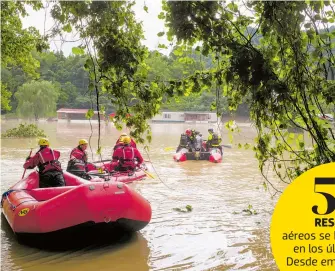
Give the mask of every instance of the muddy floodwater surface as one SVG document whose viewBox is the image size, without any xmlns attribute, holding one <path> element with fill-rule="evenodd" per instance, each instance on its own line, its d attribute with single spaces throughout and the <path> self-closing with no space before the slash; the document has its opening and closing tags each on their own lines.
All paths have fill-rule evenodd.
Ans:
<svg viewBox="0 0 335 271">
<path fill-rule="evenodd" d="M 152 208 L 152 219 L 148 226 L 139 232 L 109 242 L 88 244 L 76 249 L 56 251 L 24 245 L 17 242 L 4 217 L 1 217 L 1 270 L 65 270 L 69 271 L 108 270 L 136 271 L 155 270 L 253 270 L 278 271 L 271 253 L 269 237 L 269 229 L 271 217 L 277 198 L 272 199 L 270 194 L 263 187 L 264 180 L 259 172 L 257 161 L 252 150 L 237 149 L 235 143 L 252 143 L 256 133 L 251 124 L 246 122 L 238 122 L 241 133 L 234 136 L 234 144 L 232 148 L 224 148 L 223 161 L 219 165 L 205 161 L 188 161 L 181 163 L 174 162 L 172 158 L 174 150 L 163 150 L 167 147 L 177 147 L 181 133 L 188 127 L 195 128 L 207 138 L 207 129 L 217 125 L 209 124 L 152 124 L 153 139 L 147 153 L 141 144 L 139 148 L 145 160 L 152 162 L 155 179 L 147 179 L 129 185 L 150 201 Z M 1 139 L 1 191 L 5 191 L 22 177 L 24 160 L 28 156 L 30 147 L 36 147 L 36 139 Z M 61 163 L 65 170 L 71 149 L 77 145 L 79 139 L 84 138 L 88 139 L 91 134 L 91 126 L 87 121 L 80 122 L 41 122 L 37 125 L 45 131 L 50 139 L 51 147 L 61 151 Z M 113 145 L 121 132 L 116 130 L 113 125 L 102 125 L 101 135 L 102 155 L 104 159 L 111 158 Z M 90 161 L 98 160 L 97 151 L 97 123 L 92 123 L 93 131 L 91 146 L 88 150 Z M 1 121 L 2 132 L 17 126 L 19 121 Z M 229 144 L 228 132 L 222 128 L 223 144 Z M 190 212 L 178 212 L 175 208 L 185 208 L 187 204 L 194 209 Z M 243 210 L 251 208 L 258 213 L 251 215 Z M 33 170 L 27 170 L 27 175 Z"/>
</svg>

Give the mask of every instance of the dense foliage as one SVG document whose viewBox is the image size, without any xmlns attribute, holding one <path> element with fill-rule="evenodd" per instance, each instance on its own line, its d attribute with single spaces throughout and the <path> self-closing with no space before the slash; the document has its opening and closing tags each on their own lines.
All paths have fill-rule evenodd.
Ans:
<svg viewBox="0 0 335 271">
<path fill-rule="evenodd" d="M 62 108 L 90 108 L 92 103 L 96 105 L 95 99 L 88 90 L 89 80 L 89 74 L 85 69 L 84 65 L 88 55 L 74 55 L 64 56 L 62 52 L 58 53 L 51 52 L 35 53 L 32 54 L 40 63 L 39 68 L 35 70 L 40 74 L 40 79 L 51 82 L 56 86 L 59 91 L 59 96 L 56 105 L 57 109 Z M 206 65 L 211 66 L 210 60 L 203 59 L 198 55 L 188 51 L 186 55 L 192 59 L 191 63 L 184 63 L 184 56 L 175 56 L 174 52 L 179 48 L 175 48 L 168 57 L 156 51 L 150 53 L 145 62 L 148 68 L 148 79 L 153 80 L 156 78 L 167 81 L 167 80 L 181 78 L 182 75 L 186 76 L 195 70 L 194 67 L 204 66 Z M 162 109 L 168 110 L 193 111 L 208 111 L 215 100 L 215 91 L 213 88 L 203 93 L 197 94 L 192 93 L 188 96 L 177 97 L 167 102 L 166 98 L 163 98 Z M 10 93 L 11 99 L 7 101 L 12 108 L 9 112 L 15 112 L 21 108 L 17 108 L 18 102 L 15 95 L 19 87 L 25 83 L 30 81 L 29 77 L 19 67 L 13 67 L 10 69 L 3 68 L 1 71 L 2 80 L 6 85 Z M 104 106 L 107 113 L 114 112 L 114 106 L 110 102 L 106 94 L 101 94 L 100 99 L 100 103 Z M 227 113 L 229 111 L 223 110 Z"/>
<path fill-rule="evenodd" d="M 40 51 L 48 47 L 46 42 L 35 28 L 31 27 L 27 29 L 22 29 L 22 23 L 20 17 L 23 17 L 27 15 L 24 5 L 24 2 L 15 1 L 1 1 L 1 69 L 5 68 L 9 66 L 19 66 L 28 74 L 33 77 L 38 77 L 36 70 L 39 64 L 37 60 L 33 57 L 31 52 L 34 50 Z M 7 90 L 5 85 L 1 81 L 1 104 L 2 110 L 10 110 L 11 108 L 9 103 L 9 99 L 11 95 L 11 92 Z M 32 2 L 29 3 L 36 9 L 40 9 L 43 5 L 39 2 Z"/>
<path fill-rule="evenodd" d="M 243 103 L 247 103 L 258 134 L 254 148 L 262 174 L 270 165 L 283 181 L 287 182 L 312 167 L 335 160 L 335 137 L 330 123 L 317 117 L 334 110 L 335 90 L 335 67 L 334 50 L 335 28 L 331 26 L 335 21 L 334 2 L 324 1 L 255 1 L 239 6 L 235 2 L 213 1 L 171 1 L 163 3 L 163 10 L 159 18 L 165 20 L 168 33 L 160 32 L 159 36 L 166 34 L 170 42 L 177 42 L 173 52 L 169 58 L 148 50 L 140 43 L 143 36 L 141 25 L 136 20 L 131 8 L 135 2 L 103 1 L 63 1 L 54 3 L 51 14 L 56 21 L 52 34 L 61 36 L 66 32 L 75 31 L 79 33 L 81 45 L 72 49 L 75 56 L 61 59 L 61 54 L 54 59 L 53 53 L 36 54 L 43 68 L 40 72 L 42 78 L 55 83 L 60 90 L 58 106 L 67 106 L 69 102 L 79 105 L 89 105 L 82 91 L 87 88 L 93 109 L 104 112 L 107 105 L 113 106 L 116 112 L 115 124 L 119 129 L 122 124 L 132 128 L 132 134 L 141 142 L 143 133 L 150 142 L 151 134 L 146 120 L 151 118 L 164 107 L 179 109 L 176 100 L 183 104 L 182 108 L 194 109 L 194 102 L 204 103 L 203 108 L 214 109 L 220 115 L 228 110 L 235 110 Z M 26 74 L 22 76 L 15 66 L 10 75 L 18 76 L 22 83 L 33 73 L 30 68 L 37 67 L 31 59 L 31 50 L 22 50 L 24 58 L 6 52 L 14 52 L 10 25 L 15 23 L 6 12 L 1 24 L 6 24 L 8 35 L 1 40 L 6 49 L 3 66 L 22 64 Z M 32 29 L 27 33 L 32 40 L 26 40 L 26 48 L 40 49 L 43 40 Z M 312 149 L 306 146 L 304 136 L 290 133 L 291 129 L 301 129 L 312 141 Z M 23 4 L 8 4 L 7 8 L 12 9 L 13 14 L 24 14 Z M 7 88 L 10 92 L 19 86 L 10 79 Z M 22 31 L 21 23 L 13 27 L 13 33 Z M 40 2 L 25 2 L 37 8 L 41 7 Z M 5 98 L 9 98 L 8 92 L 4 92 Z"/>
<path fill-rule="evenodd" d="M 318 114 L 324 114 L 324 108 L 334 108 L 335 92 L 335 82 L 327 79 L 334 79 L 335 58 L 333 54 L 335 29 L 328 26 L 335 20 L 334 5 L 328 1 L 294 2 L 267 1 L 249 2 L 246 7 L 254 16 L 243 15 L 240 8 L 233 2 L 227 3 L 219 1 L 197 2 L 180 1 L 176 2 L 165 2 L 163 16 L 169 30 L 167 35 L 170 40 L 176 37 L 180 45 L 194 46 L 198 42 L 202 43 L 201 51 L 205 55 L 214 54 L 218 64 L 215 69 L 199 72 L 182 81 L 183 85 L 193 84 L 192 91 L 198 92 L 200 87 L 215 83 L 220 87 L 220 95 L 228 98 L 229 107 L 235 108 L 247 96 L 250 109 L 250 116 L 254 120 L 258 133 L 255 149 L 261 171 L 265 174 L 267 169 L 266 165 L 271 165 L 279 177 L 285 181 L 290 180 L 312 167 L 335 160 L 334 133 L 329 123 L 319 118 Z M 301 128 L 313 141 L 313 149 L 307 149 L 303 136 L 290 133 L 285 129 L 291 126 Z M 261 35 L 258 46 L 251 41 L 256 34 Z M 250 24 L 257 24 L 257 31 L 247 32 Z M 222 109 L 217 107 L 218 112 Z"/>
<path fill-rule="evenodd" d="M 6 131 L 6 132 L 2 134 L 2 137 L 7 138 L 11 138 L 30 137 L 46 137 L 46 135 L 43 130 L 38 128 L 37 125 L 33 124 L 21 124 L 16 128 L 10 129 Z"/>
<path fill-rule="evenodd" d="M 15 94 L 15 96 L 18 102 L 17 112 L 19 116 L 23 116 L 26 118 L 33 118 L 36 120 L 44 116 L 53 116 L 56 108 L 56 102 L 58 98 L 59 94 L 59 90 L 51 82 L 43 81 L 31 81 L 20 86 L 18 90 Z"/>
</svg>

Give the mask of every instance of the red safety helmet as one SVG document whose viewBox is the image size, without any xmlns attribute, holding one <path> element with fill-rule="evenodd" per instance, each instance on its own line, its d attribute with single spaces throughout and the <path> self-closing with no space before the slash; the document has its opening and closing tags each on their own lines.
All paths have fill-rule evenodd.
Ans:
<svg viewBox="0 0 335 271">
<path fill-rule="evenodd" d="M 191 136 L 192 134 L 192 133 L 191 129 L 187 129 L 185 132 L 186 135 Z"/>
</svg>

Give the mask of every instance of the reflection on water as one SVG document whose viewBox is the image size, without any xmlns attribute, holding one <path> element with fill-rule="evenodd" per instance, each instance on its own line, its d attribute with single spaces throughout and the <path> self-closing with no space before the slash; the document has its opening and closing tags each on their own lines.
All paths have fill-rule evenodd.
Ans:
<svg viewBox="0 0 335 271">
<path fill-rule="evenodd" d="M 131 270 L 133 266 L 134 262 L 124 261 L 119 257 L 128 258 L 135 257 L 136 263 L 138 270 L 148 270 L 147 262 L 149 251 L 146 239 L 139 233 L 126 233 L 112 238 L 99 234 L 97 239 L 93 242 L 92 240 L 88 241 L 84 239 L 94 239 L 84 235 L 82 240 L 76 240 L 81 244 L 74 247 L 71 243 L 76 239 L 69 236 L 70 240 L 62 246 L 62 250 L 55 249 L 54 244 L 55 240 L 51 243 L 44 243 L 41 249 L 42 242 L 38 242 L 38 249 L 35 241 L 29 241 L 29 243 L 19 243 L 13 233 L 4 216 L 1 217 L 2 262 L 2 270 L 95 270 L 125 270 Z M 118 263 L 118 268 L 114 268 L 116 263 Z"/>
<path fill-rule="evenodd" d="M 159 178 L 142 181 L 130 185 L 151 202 L 153 214 L 151 223 L 139 233 L 120 240 L 115 240 L 101 244 L 94 243 L 75 250 L 58 252 L 30 247 L 18 243 L 7 224 L 2 222 L 1 238 L 2 242 L 2 253 L 1 257 L 3 270 L 45 270 L 48 264 L 48 269 L 61 270 L 213 270 L 277 270 L 270 250 L 269 239 L 269 226 L 272 210 L 276 202 L 262 187 L 263 180 L 258 171 L 258 164 L 252 151 L 235 148 L 224 149 L 223 163 L 213 164 L 206 161 L 189 161 L 182 163 L 175 163 L 172 158 L 174 151 L 163 151 L 167 147 L 174 147 L 178 144 L 180 133 L 190 126 L 198 130 L 205 136 L 211 124 L 152 124 L 153 139 L 149 153 L 145 153 L 142 146 L 138 146 L 146 160 L 150 159 Z M 44 123 L 40 122 L 39 127 L 45 130 L 51 142 L 52 147 L 61 151 L 61 163 L 65 167 L 71 150 L 77 143 L 80 138 L 87 138 L 92 134 L 89 122 L 73 123 L 64 122 Z M 29 151 L 29 147 L 36 144 L 36 140 L 22 139 L 3 139 L 1 150 L 1 190 L 4 191 L 21 177 L 23 171 L 22 164 Z M 103 148 L 102 158 L 110 158 L 113 145 L 121 133 L 110 124 L 108 126 L 102 125 L 101 140 Z M 241 134 L 235 137 L 236 143 L 252 142 L 255 132 L 248 122 L 240 124 Z M 98 160 L 95 154 L 97 147 L 97 132 L 94 130 L 91 140 L 92 152 L 89 159 Z M 177 207 L 182 208 L 189 204 L 194 208 L 192 212 L 184 213 L 172 210 Z M 2 122 L 2 131 L 16 126 L 18 122 Z M 242 211 L 250 205 L 259 213 L 255 216 Z M 228 133 L 223 129 L 224 144 L 228 143 Z M 97 124 L 93 123 L 93 129 L 97 128 Z"/>
</svg>

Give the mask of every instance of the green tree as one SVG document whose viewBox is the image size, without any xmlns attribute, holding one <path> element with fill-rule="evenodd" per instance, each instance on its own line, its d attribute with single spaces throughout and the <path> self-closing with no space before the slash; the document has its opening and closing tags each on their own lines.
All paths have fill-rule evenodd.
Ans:
<svg viewBox="0 0 335 271">
<path fill-rule="evenodd" d="M 2 107 L 2 112 L 10 111 L 11 112 L 15 112 L 16 110 L 17 102 L 13 94 L 17 91 L 18 87 L 28 80 L 27 76 L 22 70 L 20 67 L 9 67 L 5 68 L 1 68 L 1 81 L 3 85 L 5 85 L 7 91 L 10 92 L 7 96 L 7 99 L 2 99 L 2 103 L 6 103 L 9 105 L 8 106 L 5 111 Z M 2 96 L 6 95 L 2 92 Z"/>
<path fill-rule="evenodd" d="M 27 15 L 24 4 L 24 2 L 15 1 L 1 1 L 1 65 L 2 69 L 8 66 L 21 66 L 24 72 L 34 77 L 38 77 L 36 70 L 39 65 L 38 61 L 34 59 L 31 52 L 36 49 L 40 51 L 47 48 L 47 44 L 42 38 L 39 33 L 35 28 L 31 27 L 27 29 L 23 29 L 20 17 L 23 17 Z M 1 84 L 2 88 L 1 95 L 2 104 L 7 105 L 2 109 L 11 110 L 10 103 L 11 92 L 5 90 Z M 42 2 L 29 2 L 36 10 L 42 7 Z"/>
<path fill-rule="evenodd" d="M 56 112 L 56 105 L 59 94 L 59 90 L 50 82 L 46 81 L 32 81 L 22 85 L 15 94 L 15 96 L 18 101 L 17 114 L 25 118 L 33 118 L 37 120 L 42 117 L 53 116 Z"/>
<path fill-rule="evenodd" d="M 152 53 L 151 51 L 148 57 L 145 61 L 146 64 L 148 69 L 148 79 L 150 80 L 154 80 L 159 77 L 159 80 L 168 80 L 172 78 L 172 76 L 170 66 L 170 59 L 166 56 L 162 54 L 157 51 L 153 51 Z"/>
<path fill-rule="evenodd" d="M 67 82 L 61 86 L 60 95 L 58 103 L 59 108 L 60 107 L 66 107 L 70 106 L 75 103 L 74 102 L 78 94 L 78 91 L 76 87 L 71 82 Z"/>
<path fill-rule="evenodd" d="M 7 111 L 11 110 L 10 102 L 11 92 L 7 90 L 6 85 L 4 85 L 1 81 L 1 110 Z"/>
<path fill-rule="evenodd" d="M 286 183 L 312 167 L 335 160 L 335 138 L 330 124 L 318 118 L 317 114 L 324 114 L 324 105 L 333 107 L 335 98 L 335 82 L 327 80 L 335 65 L 333 46 L 334 30 L 329 26 L 335 21 L 334 4 L 328 1 L 308 2 L 255 1 L 248 4 L 248 9 L 253 11 L 254 17 L 242 14 L 235 2 L 226 3 L 219 1 L 178 1 L 163 2 L 164 15 L 168 29 L 167 36 L 171 42 L 175 36 L 180 46 L 192 46 L 200 42 L 202 46 L 202 52 L 205 56 L 214 55 L 217 64 L 214 69 L 196 72 L 184 79 L 170 82 L 170 93 L 177 93 L 181 86 L 193 86 L 191 92 L 199 92 L 199 87 L 215 85 L 220 86 L 220 95 L 227 97 L 230 109 L 235 109 L 247 98 L 251 117 L 255 124 L 258 134 L 254 148 L 261 170 L 265 177 L 266 166 L 270 165 L 280 178 Z M 302 136 L 297 136 L 284 129 L 290 126 L 298 127 L 306 132 L 313 140 L 313 149 L 307 148 Z M 248 26 L 253 24 L 257 25 L 256 30 L 251 32 Z M 223 111 L 221 107 L 216 107 L 217 112 Z"/>
<path fill-rule="evenodd" d="M 147 138 L 150 139 L 149 126 L 145 120 L 158 112 L 162 99 L 161 90 L 156 82 L 145 82 L 147 71 L 144 61 L 148 53 L 146 47 L 141 44 L 143 34 L 141 24 L 136 21 L 132 7 L 135 2 L 115 1 L 70 2 L 61 2 L 53 7 L 51 14 L 59 23 L 59 31 L 74 29 L 79 32 L 83 45 L 73 49 L 73 54 L 82 55 L 86 52 L 89 56 L 84 66 L 89 72 L 89 88 L 94 94 L 96 105 L 94 109 L 100 112 L 100 103 L 101 95 L 106 95 L 116 110 L 115 124 L 119 129 L 125 120 L 127 127 L 134 127 L 131 135 L 139 138 L 141 134 L 148 132 Z M 148 98 L 153 103 L 147 103 Z M 131 112 L 131 117 L 125 117 Z"/>
</svg>

